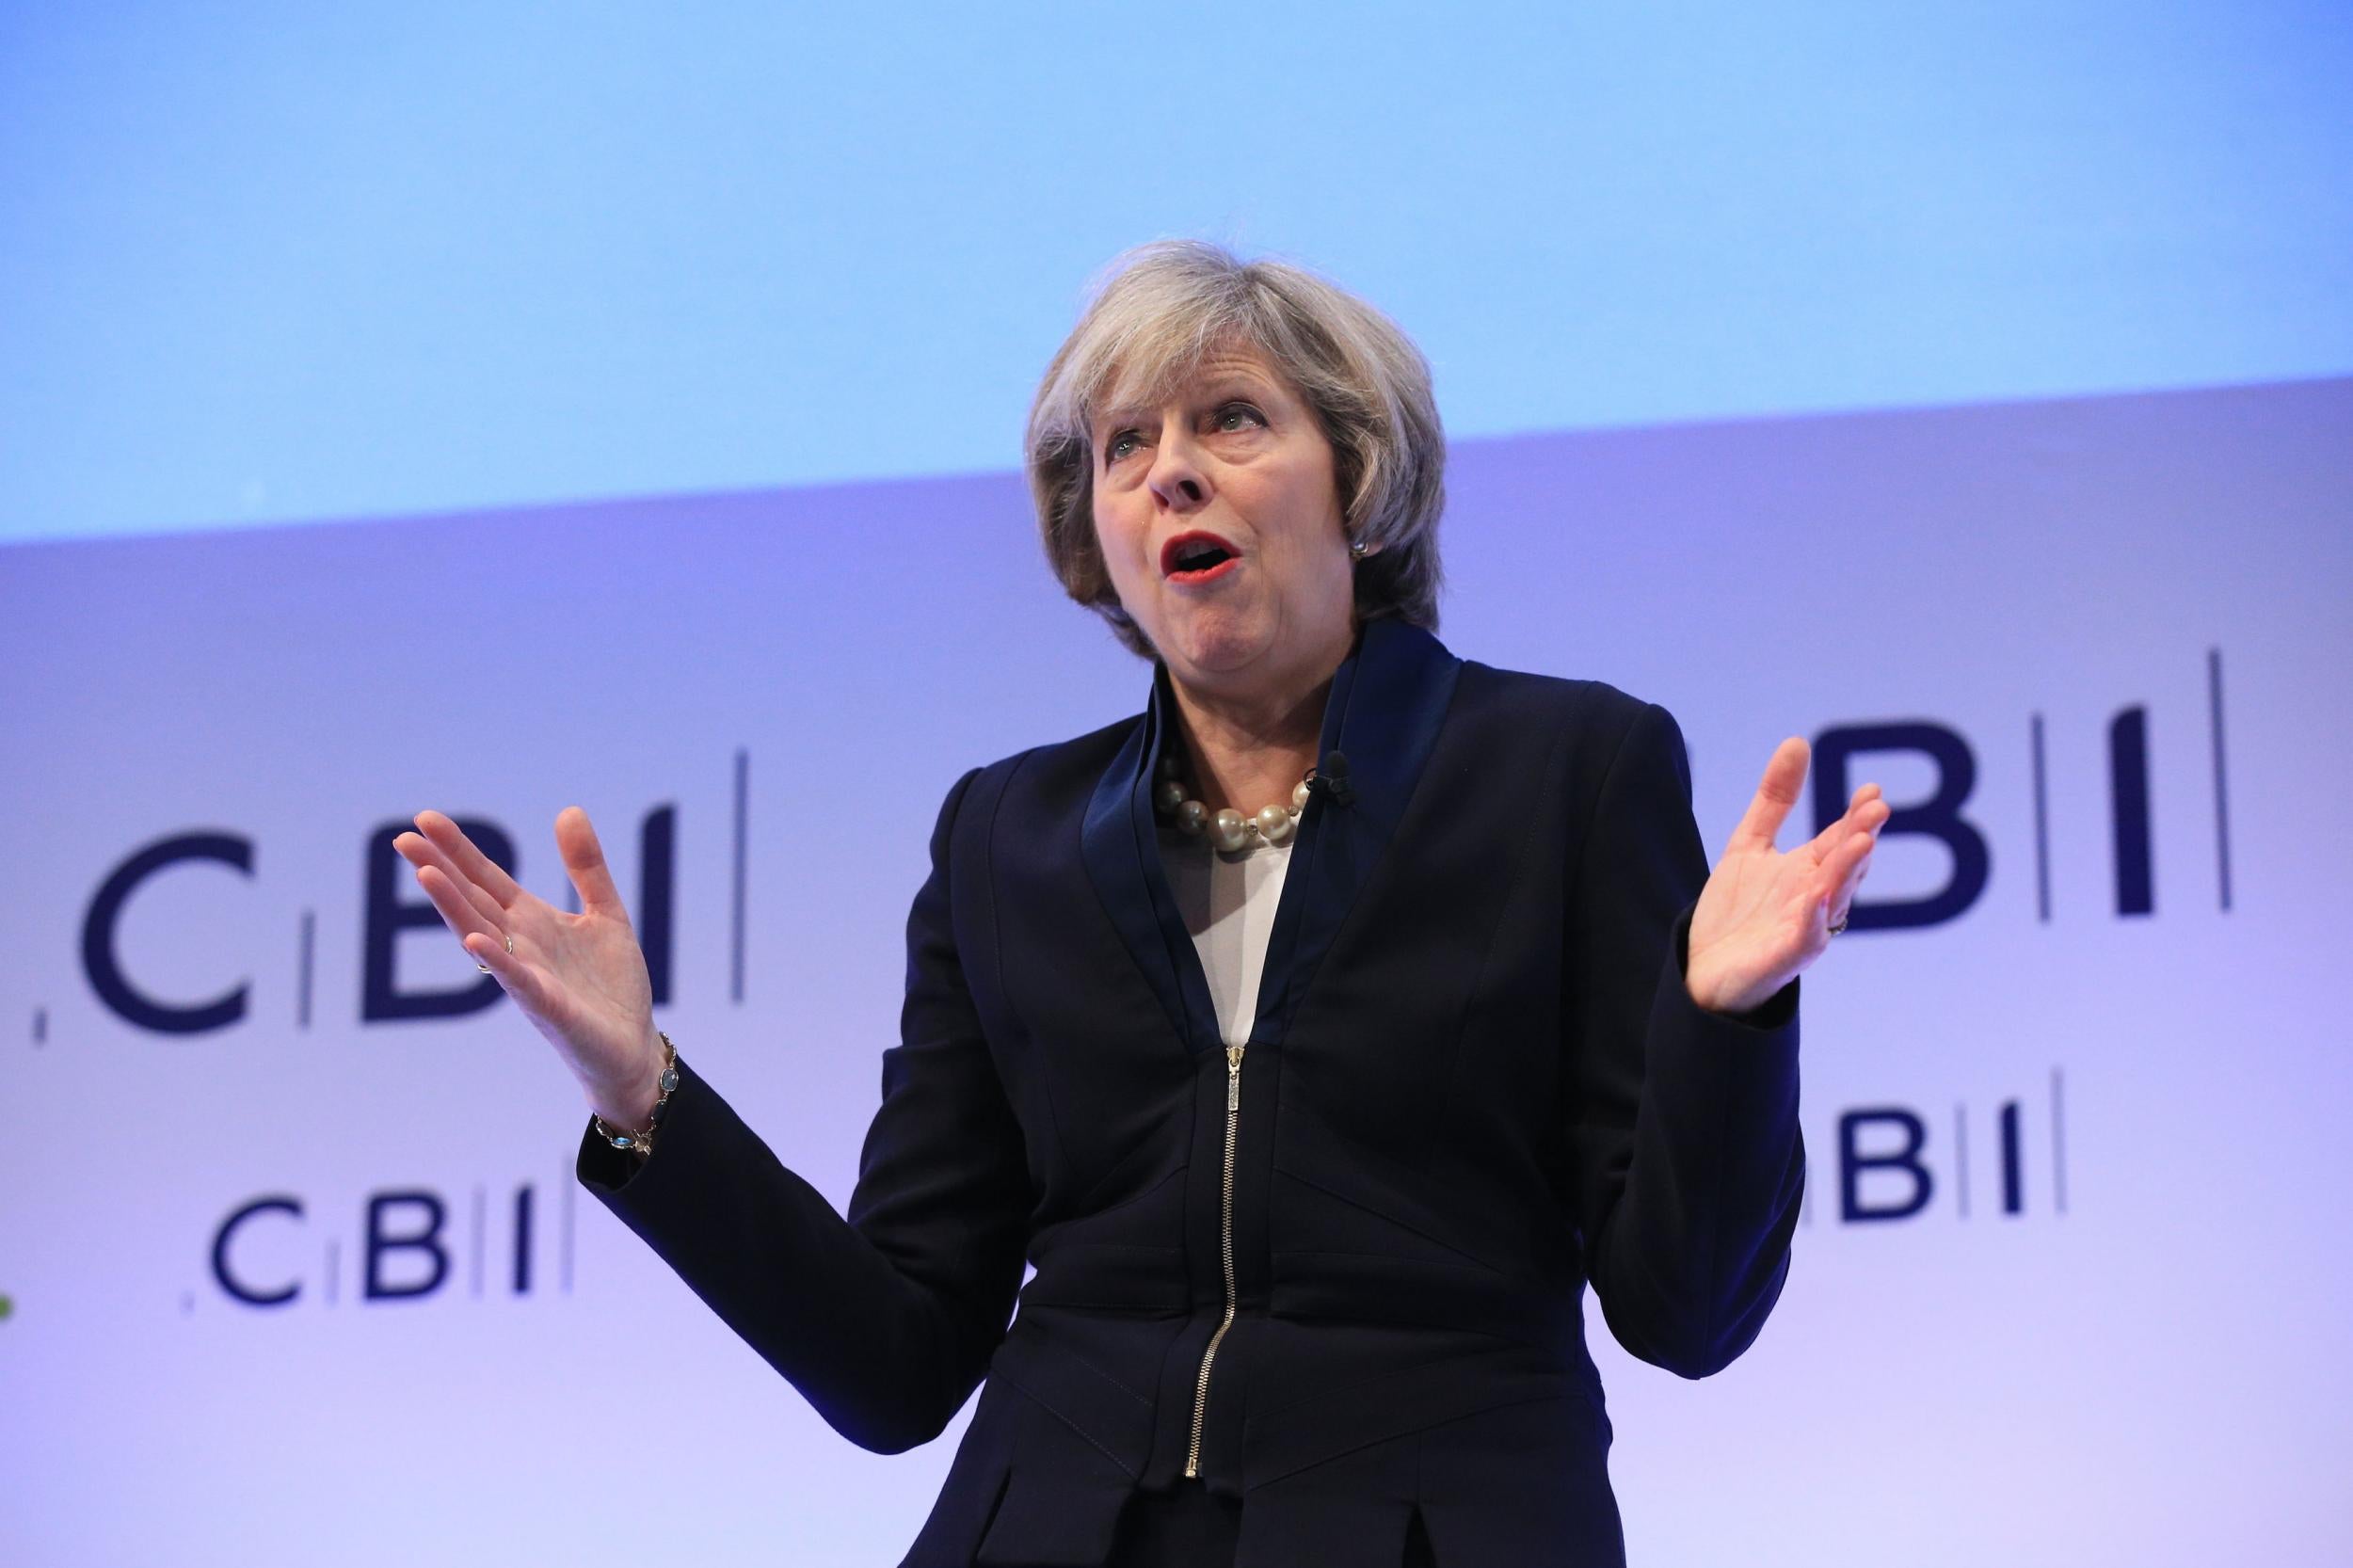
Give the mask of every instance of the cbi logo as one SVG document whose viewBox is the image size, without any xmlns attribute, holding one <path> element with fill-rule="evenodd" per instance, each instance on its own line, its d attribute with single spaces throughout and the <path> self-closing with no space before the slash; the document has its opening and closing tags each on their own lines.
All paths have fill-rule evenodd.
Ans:
<svg viewBox="0 0 2353 1568">
<path fill-rule="evenodd" d="M 255 840 L 220 830 L 170 835 L 139 848 L 107 873 L 93 895 L 84 917 L 80 947 L 86 979 L 102 1004 L 127 1024 L 157 1034 L 183 1036 L 218 1032 L 246 1020 L 250 1011 L 250 981 L 239 980 L 205 1000 L 181 1003 L 161 1000 L 140 985 L 118 941 L 124 910 L 142 885 L 168 870 L 194 864 L 227 867 L 248 878 L 254 874 Z M 364 850 L 365 889 L 360 920 L 362 951 L 359 1016 L 363 1025 L 456 1016 L 481 1012 L 503 1000 L 504 990 L 490 975 L 456 988 L 423 989 L 401 985 L 394 971 L 397 937 L 419 927 L 446 930 L 438 912 L 407 875 L 408 864 L 391 844 L 413 824 L 399 821 L 372 832 Z M 657 1006 L 671 1000 L 677 807 L 665 805 L 650 810 L 638 824 L 640 881 L 630 913 L 646 957 Z M 512 838 L 495 823 L 474 818 L 455 819 L 487 856 L 512 875 L 518 863 Z M 312 919 L 306 913 L 298 957 L 299 1024 L 308 1028 Z"/>
<path fill-rule="evenodd" d="M 568 1295 L 572 1284 L 574 1201 L 569 1181 L 557 1187 L 552 1214 L 543 1219 L 536 1187 L 528 1180 L 494 1195 L 487 1185 L 477 1185 L 456 1202 L 441 1192 L 419 1186 L 365 1192 L 346 1206 L 318 1206 L 283 1192 L 254 1197 L 229 1212 L 213 1231 L 208 1251 L 210 1281 L 223 1298 L 248 1308 L 283 1309 L 302 1304 L 333 1306 L 346 1299 L 362 1305 L 418 1302 L 437 1297 L 520 1298 L 551 1290 Z"/>
</svg>

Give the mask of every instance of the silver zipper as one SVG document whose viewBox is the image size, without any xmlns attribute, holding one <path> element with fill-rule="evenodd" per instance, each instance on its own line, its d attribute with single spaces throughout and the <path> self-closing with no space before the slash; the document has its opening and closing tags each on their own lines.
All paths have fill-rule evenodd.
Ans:
<svg viewBox="0 0 2353 1568">
<path fill-rule="evenodd" d="M 1240 1075 L 1245 1046 L 1230 1045 L 1225 1048 L 1228 1065 L 1227 1116 L 1225 1140 L 1222 1185 L 1221 1239 L 1226 1301 L 1223 1320 L 1209 1341 L 1200 1363 L 1188 1458 L 1184 1476 L 1196 1479 L 1211 1366 L 1219 1342 L 1232 1323 L 1236 1313 L 1237 1293 L 1232 1234 L 1233 1188 L 1235 1147 L 1239 1120 Z"/>
</svg>

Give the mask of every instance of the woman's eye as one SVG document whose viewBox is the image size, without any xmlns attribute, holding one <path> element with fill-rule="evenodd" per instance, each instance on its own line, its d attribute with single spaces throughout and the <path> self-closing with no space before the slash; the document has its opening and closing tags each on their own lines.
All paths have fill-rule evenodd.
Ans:
<svg viewBox="0 0 2353 1568">
<path fill-rule="evenodd" d="M 1263 420 L 1256 409 L 1247 404 L 1232 403 L 1221 408 L 1216 418 L 1221 430 L 1234 428 L 1226 424 L 1228 420 L 1237 417 L 1262 424 Z"/>
<path fill-rule="evenodd" d="M 1133 430 L 1124 430 L 1113 435 L 1106 446 L 1106 462 L 1114 462 L 1126 456 L 1130 449 L 1125 444 L 1136 435 Z"/>
</svg>

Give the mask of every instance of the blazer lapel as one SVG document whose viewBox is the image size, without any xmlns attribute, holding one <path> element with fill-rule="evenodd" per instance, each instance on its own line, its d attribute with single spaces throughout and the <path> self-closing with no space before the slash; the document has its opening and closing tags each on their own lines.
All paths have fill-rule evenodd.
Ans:
<svg viewBox="0 0 2353 1568">
<path fill-rule="evenodd" d="M 1252 1043 L 1276 1040 L 1402 816 L 1445 717 L 1462 664 L 1430 632 L 1385 616 L 1367 622 L 1331 681 L 1321 734 L 1320 758 L 1343 753 L 1353 800 L 1337 808 L 1319 792 L 1303 815 L 1263 964 Z M 1104 908 L 1188 1050 L 1214 1049 L 1222 1044 L 1205 976 L 1161 861 L 1151 789 L 1164 743 L 1176 725 L 1175 700 L 1164 665 L 1156 664 L 1149 706 L 1093 791 L 1082 825 L 1082 860 Z"/>
<path fill-rule="evenodd" d="M 1165 733 L 1174 714 L 1164 666 L 1156 664 L 1153 692 L 1143 722 L 1134 727 L 1094 790 L 1082 825 L 1082 860 L 1104 909 L 1187 1048 L 1199 1050 L 1217 1042 L 1215 1012 L 1192 938 L 1177 909 L 1160 858 L 1150 790 Z"/>
<path fill-rule="evenodd" d="M 1452 697 L 1462 663 L 1427 631 L 1386 616 L 1365 624 L 1355 650 L 1335 675 L 1324 716 L 1319 756 L 1345 755 L 1353 801 L 1337 808 L 1320 795 L 1302 818 L 1303 833 L 1286 878 L 1264 964 L 1252 1043 L 1280 1039 L 1321 961 L 1390 841 L 1418 782 Z"/>
</svg>

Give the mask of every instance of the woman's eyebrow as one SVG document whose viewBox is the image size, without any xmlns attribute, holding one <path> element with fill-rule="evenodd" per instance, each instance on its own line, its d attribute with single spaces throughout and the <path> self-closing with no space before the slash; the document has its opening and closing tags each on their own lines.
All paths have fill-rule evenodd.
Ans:
<svg viewBox="0 0 2353 1568">
<path fill-rule="evenodd" d="M 1111 410 L 1097 415 L 1090 424 L 1087 438 L 1090 448 L 1103 449 L 1119 432 L 1135 426 L 1141 421 L 1126 410 Z"/>
<path fill-rule="evenodd" d="M 1263 379 L 1250 371 L 1237 368 L 1221 372 L 1198 384 L 1198 390 L 1184 394 L 1191 400 L 1206 404 L 1239 393 L 1259 401 L 1266 401 L 1271 395 Z M 1090 421 L 1090 434 L 1097 440 L 1121 427 L 1144 421 L 1158 409 L 1140 407 L 1119 407 L 1097 410 Z"/>
<path fill-rule="evenodd" d="M 1156 411 L 1148 401 L 1135 402 L 1099 408 L 1094 413 L 1092 423 L 1098 427 L 1109 426 L 1139 421 Z"/>
</svg>

